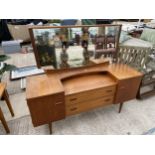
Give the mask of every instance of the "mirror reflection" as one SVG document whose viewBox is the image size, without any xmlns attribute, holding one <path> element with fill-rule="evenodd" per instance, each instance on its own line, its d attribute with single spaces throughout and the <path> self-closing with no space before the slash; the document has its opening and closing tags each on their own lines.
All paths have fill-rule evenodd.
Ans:
<svg viewBox="0 0 155 155">
<path fill-rule="evenodd" d="M 33 30 L 35 50 L 39 64 L 38 66 L 48 66 L 52 65 L 55 69 L 68 68 L 81 67 L 79 66 L 91 65 L 91 59 L 95 58 L 99 58 L 102 54 L 111 53 L 116 53 L 118 40 L 119 38 L 120 26 L 114 25 L 110 25 L 108 26 L 104 26 L 96 27 L 98 26 L 89 27 L 91 26 L 73 27 L 61 27 L 55 28 L 57 27 L 45 28 L 35 28 L 31 30 Z"/>
</svg>

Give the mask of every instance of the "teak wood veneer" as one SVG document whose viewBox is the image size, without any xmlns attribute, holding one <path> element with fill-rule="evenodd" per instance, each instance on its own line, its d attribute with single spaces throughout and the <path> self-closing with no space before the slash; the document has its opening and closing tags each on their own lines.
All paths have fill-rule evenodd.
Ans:
<svg viewBox="0 0 155 155">
<path fill-rule="evenodd" d="M 29 77 L 27 79 L 26 96 L 27 102 L 30 112 L 34 127 L 45 124 L 49 124 L 50 132 L 52 132 L 52 122 L 57 121 L 63 119 L 67 116 L 76 114 L 96 108 L 105 106 L 107 105 L 120 103 L 119 113 L 121 109 L 124 102 L 135 98 L 137 94 L 142 77 L 142 74 L 134 69 L 126 65 L 122 64 L 110 64 L 100 63 L 89 67 L 72 69 L 68 70 L 47 70 L 45 74 Z"/>
<path fill-rule="evenodd" d="M 9 95 L 6 89 L 6 83 L 0 83 L 0 99 L 4 99 L 5 100 L 9 110 L 12 116 L 13 118 L 14 116 L 14 112 L 12 107 L 11 104 L 9 97 Z M 1 106 L 0 109 L 0 121 L 1 121 L 3 126 L 4 126 L 6 133 L 10 133 L 10 130 L 8 126 L 2 111 Z"/>
</svg>

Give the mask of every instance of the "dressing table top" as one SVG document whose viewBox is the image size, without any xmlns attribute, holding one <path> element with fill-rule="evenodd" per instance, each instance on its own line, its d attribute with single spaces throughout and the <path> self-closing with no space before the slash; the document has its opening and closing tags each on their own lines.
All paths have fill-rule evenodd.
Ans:
<svg viewBox="0 0 155 155">
<path fill-rule="evenodd" d="M 82 92 L 82 90 L 85 89 L 90 89 L 88 84 L 87 88 L 82 87 L 83 84 L 84 86 L 85 81 L 89 82 L 91 87 L 92 87 L 91 83 L 94 83 L 101 84 L 102 87 L 106 86 L 106 82 L 101 82 L 104 81 L 108 81 L 107 85 L 113 84 L 116 82 L 113 80 L 121 80 L 142 76 L 142 73 L 141 73 L 125 64 L 97 64 L 96 66 L 84 68 L 75 69 L 58 71 L 54 70 L 50 72 L 50 71 L 45 74 L 28 77 L 27 77 L 26 98 L 28 99 L 46 96 L 58 93 L 63 93 L 66 89 L 67 93 L 71 93 L 72 87 L 75 87 L 74 91 L 79 91 L 80 88 Z M 109 73 L 109 75 L 103 75 L 102 77 L 101 72 L 104 72 L 102 71 Z M 79 79 L 81 82 L 80 86 L 78 83 Z M 70 78 L 70 80 L 64 80 L 68 78 Z M 72 86 L 68 83 L 73 83 Z M 93 74 L 90 77 L 89 74 Z"/>
</svg>

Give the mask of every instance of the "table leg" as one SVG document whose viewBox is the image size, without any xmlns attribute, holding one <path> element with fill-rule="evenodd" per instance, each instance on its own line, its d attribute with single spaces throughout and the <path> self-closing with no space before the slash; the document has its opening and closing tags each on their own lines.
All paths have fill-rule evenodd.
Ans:
<svg viewBox="0 0 155 155">
<path fill-rule="evenodd" d="M 10 133 L 10 132 L 9 128 L 5 119 L 2 111 L 0 107 L 0 119 L 4 127 L 6 132 L 9 133 Z"/>
<path fill-rule="evenodd" d="M 142 81 L 141 83 L 138 90 L 136 98 L 138 99 L 142 99 L 141 92 Z"/>
<path fill-rule="evenodd" d="M 49 123 L 49 129 L 51 135 L 52 133 L 52 123 L 53 122 Z"/>
<path fill-rule="evenodd" d="M 10 102 L 9 97 L 7 90 L 5 90 L 3 95 L 7 105 L 12 116 L 14 116 L 14 112 Z"/>
<path fill-rule="evenodd" d="M 119 114 L 121 112 L 123 105 L 123 103 L 120 103 L 119 110 Z"/>
</svg>

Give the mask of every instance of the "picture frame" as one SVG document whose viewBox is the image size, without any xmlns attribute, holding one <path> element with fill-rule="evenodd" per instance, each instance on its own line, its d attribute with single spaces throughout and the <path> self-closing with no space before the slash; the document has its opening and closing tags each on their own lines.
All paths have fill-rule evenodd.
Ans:
<svg viewBox="0 0 155 155">
<path fill-rule="evenodd" d="M 24 67 L 18 68 L 10 72 L 10 80 L 16 80 L 27 77 L 28 76 L 30 76 L 38 74 L 43 74 L 44 72 L 44 70 L 42 69 L 38 69 L 37 66 L 26 66 Z"/>
</svg>

